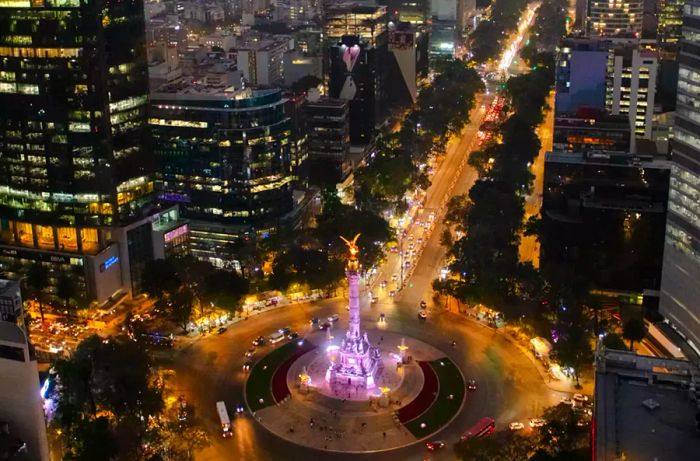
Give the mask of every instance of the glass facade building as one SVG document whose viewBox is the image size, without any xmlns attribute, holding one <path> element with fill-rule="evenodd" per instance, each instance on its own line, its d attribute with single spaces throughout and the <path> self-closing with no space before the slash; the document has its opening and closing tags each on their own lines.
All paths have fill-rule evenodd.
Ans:
<svg viewBox="0 0 700 461">
<path fill-rule="evenodd" d="M 158 165 L 158 196 L 165 202 L 180 204 L 182 216 L 190 220 L 190 248 L 195 255 L 206 258 L 213 257 L 222 250 L 216 240 L 222 241 L 221 246 L 227 246 L 233 241 L 231 236 L 253 231 L 264 232 L 276 226 L 278 221 L 292 210 L 292 175 L 290 163 L 290 121 L 284 110 L 285 101 L 280 90 L 241 90 L 229 93 L 221 90 L 210 91 L 187 86 L 164 88 L 152 95 L 149 123 L 153 134 L 153 143 Z"/>
<path fill-rule="evenodd" d="M 154 188 L 152 153 L 148 147 L 147 105 L 148 87 L 143 4 L 141 0 L 97 0 L 88 2 L 79 0 L 0 0 L 0 263 L 6 272 L 14 262 L 28 263 L 32 261 L 55 262 L 60 270 L 83 271 L 84 255 L 97 255 L 111 243 L 109 229 L 135 222 L 150 214 Z"/>
<path fill-rule="evenodd" d="M 700 267 L 700 0 L 688 0 L 683 9 L 683 23 L 679 57 L 679 71 L 676 112 L 671 148 L 673 164 L 670 189 L 660 304 L 660 312 L 688 341 L 696 350 L 700 350 Z"/>
<path fill-rule="evenodd" d="M 642 30 L 644 0 L 588 0 L 587 17 L 587 31 L 590 36 L 619 36 L 623 35 L 640 37 Z"/>
</svg>

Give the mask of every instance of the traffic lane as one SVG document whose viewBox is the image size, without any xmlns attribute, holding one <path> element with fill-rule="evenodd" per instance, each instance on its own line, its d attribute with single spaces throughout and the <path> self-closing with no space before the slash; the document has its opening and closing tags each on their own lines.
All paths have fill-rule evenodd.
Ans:
<svg viewBox="0 0 700 461">
<path fill-rule="evenodd" d="M 247 322 L 235 325 L 222 335 L 205 338 L 181 353 L 175 366 L 183 393 L 194 406 L 213 442 L 197 459 L 226 459 L 257 460 L 276 459 L 294 452 L 294 459 L 306 459 L 310 456 L 319 456 L 317 452 L 290 444 L 270 435 L 247 415 L 233 419 L 234 440 L 218 438 L 220 432 L 214 403 L 223 399 L 231 411 L 236 403 L 242 400 L 242 382 L 240 370 L 243 354 L 257 335 L 266 334 L 285 325 L 291 325 L 302 333 L 307 329 L 306 323 L 311 316 L 326 316 L 344 309 L 342 300 L 327 301 L 312 305 L 289 306 L 250 318 Z M 382 305 L 362 308 L 364 328 L 374 328 L 378 314 L 383 308 L 386 312 L 388 329 L 402 332 L 409 336 L 419 337 L 443 350 L 460 365 L 467 379 L 474 377 L 480 384 L 476 393 L 470 393 L 464 411 L 452 425 L 435 436 L 453 443 L 463 431 L 481 417 L 491 415 L 506 424 L 512 419 L 535 416 L 542 407 L 540 394 L 542 383 L 535 369 L 517 349 L 491 330 L 447 312 L 434 311 L 426 322 L 417 320 L 415 308 L 408 303 L 392 303 L 393 309 L 385 309 Z M 339 457 L 343 459 L 421 459 L 425 452 L 423 446 L 419 445 L 385 454 L 357 457 Z M 458 349 L 450 349 L 451 337 L 460 343 Z M 341 329 L 347 325 L 347 317 L 341 314 Z"/>
</svg>

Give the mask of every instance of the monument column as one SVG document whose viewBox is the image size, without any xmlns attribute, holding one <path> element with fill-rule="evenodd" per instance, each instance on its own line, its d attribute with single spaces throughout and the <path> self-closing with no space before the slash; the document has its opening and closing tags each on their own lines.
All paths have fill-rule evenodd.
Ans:
<svg viewBox="0 0 700 461">
<path fill-rule="evenodd" d="M 360 280 L 360 276 L 358 272 L 348 267 L 346 273 L 348 284 L 349 312 L 349 326 L 348 331 L 352 338 L 360 338 L 360 296 L 359 292 Z"/>
</svg>

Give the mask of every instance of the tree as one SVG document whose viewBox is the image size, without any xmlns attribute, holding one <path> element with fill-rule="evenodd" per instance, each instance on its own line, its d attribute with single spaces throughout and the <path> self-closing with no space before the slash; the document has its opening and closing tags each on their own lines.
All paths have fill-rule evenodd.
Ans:
<svg viewBox="0 0 700 461">
<path fill-rule="evenodd" d="M 464 461 L 526 461 L 532 448 L 532 443 L 529 439 L 509 431 L 497 432 L 489 437 L 475 437 L 463 442 L 458 442 L 455 446 L 455 451 L 458 457 Z"/>
<path fill-rule="evenodd" d="M 307 92 L 309 89 L 317 87 L 322 83 L 322 80 L 317 77 L 313 75 L 305 75 L 292 84 L 291 88 L 294 93 L 298 93 Z"/>
<path fill-rule="evenodd" d="M 109 461 L 115 459 L 119 452 L 116 440 L 114 435 L 110 428 L 110 423 L 107 417 L 99 417 L 93 420 L 85 420 L 80 422 L 76 429 L 74 461 Z"/>
<path fill-rule="evenodd" d="M 206 432 L 199 427 L 191 425 L 170 424 L 163 445 L 166 447 L 167 459 L 173 461 L 190 461 L 195 458 L 193 453 L 208 446 L 210 442 Z"/>
<path fill-rule="evenodd" d="M 546 449 L 547 452 L 555 456 L 560 453 L 576 449 L 586 445 L 588 441 L 589 428 L 579 425 L 580 416 L 574 410 L 570 405 L 560 404 L 555 406 L 547 408 L 544 412 L 543 417 L 547 422 L 539 431 L 539 441 L 538 445 Z"/>
<path fill-rule="evenodd" d="M 168 310 L 170 318 L 174 322 L 186 333 L 190 321 L 192 316 L 193 308 L 194 296 L 191 290 L 187 287 L 183 287 L 173 294 L 168 301 Z"/>
<path fill-rule="evenodd" d="M 62 273 L 57 277 L 56 290 L 56 294 L 64 303 L 64 307 L 67 307 L 70 303 L 70 301 L 76 297 L 78 293 L 78 289 L 76 284 L 74 278 L 69 275 L 70 274 Z"/>
<path fill-rule="evenodd" d="M 249 289 L 248 281 L 235 272 L 231 272 L 221 269 L 216 269 L 206 274 L 204 279 L 201 302 L 215 305 L 231 312 L 237 312 L 240 308 L 240 302 L 243 296 L 248 293 Z"/>
<path fill-rule="evenodd" d="M 579 379 L 582 367 L 592 364 L 592 350 L 588 333 L 581 323 L 575 322 L 567 326 L 565 331 L 560 332 L 560 338 L 554 345 L 554 349 L 557 359 L 565 366 L 572 367 L 577 386 L 579 385 Z"/>
<path fill-rule="evenodd" d="M 623 324 L 623 337 L 630 342 L 630 350 L 634 352 L 634 342 L 638 342 L 644 339 L 646 333 L 646 329 L 644 323 L 640 319 L 636 318 L 632 318 L 627 321 Z"/>
<path fill-rule="evenodd" d="M 71 357 L 54 363 L 57 374 L 56 400 L 57 404 L 55 421 L 63 431 L 69 457 L 86 456 L 81 459 L 114 459 L 135 460 L 142 458 L 144 442 L 158 429 L 150 424 L 151 419 L 161 414 L 163 407 L 161 390 L 154 386 L 151 360 L 144 350 L 135 342 L 121 338 L 101 338 L 95 335 L 81 342 Z M 112 446 L 110 440 L 115 440 L 117 455 L 111 455 L 112 449 L 100 451 L 89 438 L 95 436 L 105 441 L 105 448 Z"/>
<path fill-rule="evenodd" d="M 44 321 L 44 314 L 43 303 L 45 294 L 44 289 L 49 285 L 49 272 L 45 265 L 35 261 L 29 268 L 25 280 L 25 285 L 29 292 L 31 297 L 33 297 L 38 303 L 42 324 Z"/>
<path fill-rule="evenodd" d="M 160 298 L 167 294 L 171 294 L 178 290 L 182 282 L 172 260 L 168 259 L 157 259 L 146 262 L 142 277 L 142 290 L 149 295 Z"/>
<path fill-rule="evenodd" d="M 603 340 L 603 344 L 606 348 L 620 350 L 626 350 L 627 348 L 626 344 L 624 343 L 623 338 L 619 335 L 615 333 L 610 333 L 605 336 Z"/>
</svg>

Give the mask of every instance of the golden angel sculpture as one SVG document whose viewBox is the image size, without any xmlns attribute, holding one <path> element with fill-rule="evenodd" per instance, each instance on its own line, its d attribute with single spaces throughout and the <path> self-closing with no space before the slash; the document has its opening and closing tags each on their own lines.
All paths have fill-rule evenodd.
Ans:
<svg viewBox="0 0 700 461">
<path fill-rule="evenodd" d="M 340 235 L 340 237 L 345 243 L 347 245 L 349 252 L 349 261 L 356 262 L 358 253 L 359 253 L 359 249 L 357 245 L 357 240 L 361 234 L 359 233 L 354 236 L 353 240 L 349 240 Z"/>
</svg>

